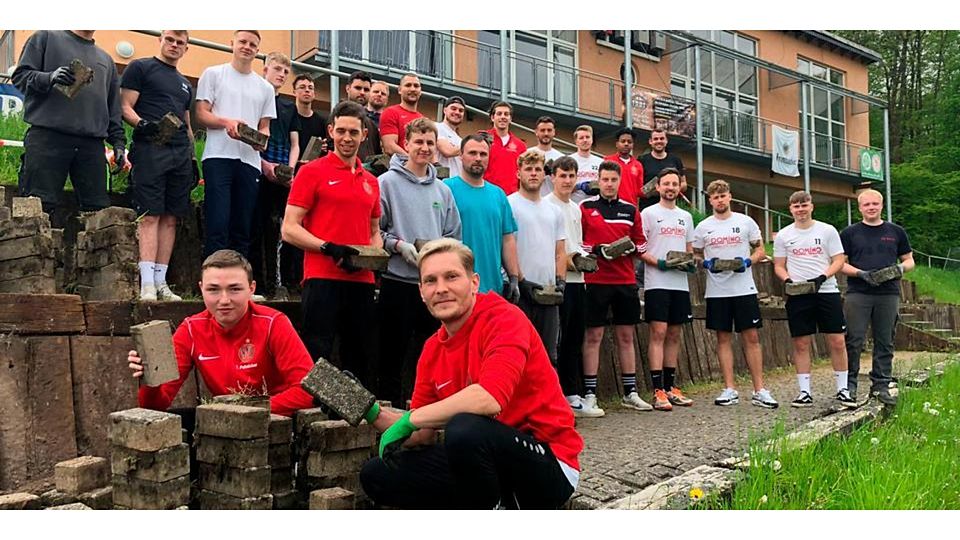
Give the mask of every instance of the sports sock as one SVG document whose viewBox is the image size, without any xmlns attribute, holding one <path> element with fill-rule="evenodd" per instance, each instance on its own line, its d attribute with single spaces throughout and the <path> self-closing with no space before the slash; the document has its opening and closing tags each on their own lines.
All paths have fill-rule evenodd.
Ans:
<svg viewBox="0 0 960 540">
<path fill-rule="evenodd" d="M 811 374 L 807 373 L 808 374 L 798 374 L 797 378 L 799 390 L 803 392 L 807 392 L 808 394 L 812 395 L 811 388 Z"/>
<path fill-rule="evenodd" d="M 166 283 L 166 275 L 169 265 L 165 264 L 160 264 L 158 263 L 154 265 L 154 281 L 157 286 L 160 286 Z"/>
<path fill-rule="evenodd" d="M 669 367 L 665 366 L 663 370 L 664 376 L 664 381 L 663 389 L 666 391 L 670 391 L 674 387 L 675 379 L 676 367 Z"/>
<path fill-rule="evenodd" d="M 651 370 L 652 385 L 654 390 L 663 389 L 663 370 Z"/>
<path fill-rule="evenodd" d="M 584 391 L 584 396 L 592 394 L 595 395 L 597 386 L 597 375 L 589 376 L 584 375 L 583 379 Z"/>
<path fill-rule="evenodd" d="M 152 261 L 142 261 L 138 263 L 140 273 L 141 289 L 142 289 L 149 285 L 155 285 L 155 278 L 154 280 L 155 273 L 154 267 L 155 263 Z"/>
<path fill-rule="evenodd" d="M 837 391 L 843 390 L 848 388 L 848 371 L 835 371 L 834 375 L 836 386 Z"/>
<path fill-rule="evenodd" d="M 622 376 L 622 381 L 624 397 L 628 395 L 632 392 L 636 392 L 636 377 L 635 373 L 623 373 Z"/>
</svg>

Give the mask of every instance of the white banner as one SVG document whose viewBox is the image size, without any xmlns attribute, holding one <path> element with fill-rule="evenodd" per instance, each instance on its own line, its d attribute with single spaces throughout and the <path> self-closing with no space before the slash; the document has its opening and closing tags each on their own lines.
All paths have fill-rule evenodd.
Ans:
<svg viewBox="0 0 960 540">
<path fill-rule="evenodd" d="M 773 138 L 772 169 L 775 173 L 787 176 L 796 177 L 800 175 L 798 167 L 799 157 L 799 132 L 786 129 L 773 125 Z"/>
</svg>

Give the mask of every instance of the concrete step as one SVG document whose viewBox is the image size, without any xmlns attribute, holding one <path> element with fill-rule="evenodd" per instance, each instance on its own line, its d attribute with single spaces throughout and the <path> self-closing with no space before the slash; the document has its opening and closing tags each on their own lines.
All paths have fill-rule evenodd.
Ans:
<svg viewBox="0 0 960 540">
<path fill-rule="evenodd" d="M 926 330 L 933 334 L 937 335 L 941 337 L 951 337 L 954 333 L 952 329 L 933 328 L 933 329 Z"/>
<path fill-rule="evenodd" d="M 900 321 L 905 323 L 915 321 L 919 319 L 919 315 L 912 313 L 900 313 L 898 316 Z"/>
<path fill-rule="evenodd" d="M 907 322 L 905 324 L 923 329 L 931 328 L 935 324 L 931 321 L 921 320 L 917 320 L 913 321 Z"/>
</svg>

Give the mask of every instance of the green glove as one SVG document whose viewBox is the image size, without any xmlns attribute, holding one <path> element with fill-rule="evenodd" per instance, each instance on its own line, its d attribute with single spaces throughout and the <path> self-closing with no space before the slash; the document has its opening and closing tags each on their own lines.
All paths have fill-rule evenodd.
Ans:
<svg viewBox="0 0 960 540">
<path fill-rule="evenodd" d="M 664 259 L 658 259 L 657 262 L 657 268 L 661 271 L 666 271 L 669 269 L 667 265 L 667 261 Z"/>
<path fill-rule="evenodd" d="M 373 406 L 369 409 L 364 418 L 368 424 L 373 424 L 379 415 L 381 408 L 378 402 L 374 402 Z"/>
<path fill-rule="evenodd" d="M 389 454 L 399 449 L 400 445 L 416 431 L 420 429 L 410 421 L 411 410 L 404 414 L 382 434 L 380 443 L 379 456 L 383 459 L 385 454 Z"/>
</svg>

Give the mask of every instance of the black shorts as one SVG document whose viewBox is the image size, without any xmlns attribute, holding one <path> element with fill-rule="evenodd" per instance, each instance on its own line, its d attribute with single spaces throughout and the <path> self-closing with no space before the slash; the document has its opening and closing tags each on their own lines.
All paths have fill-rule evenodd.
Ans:
<svg viewBox="0 0 960 540">
<path fill-rule="evenodd" d="M 846 325 L 840 292 L 836 293 L 815 294 L 787 296 L 786 309 L 791 337 L 797 337 L 811 335 L 817 332 L 830 334 L 835 333 L 845 333 Z"/>
<path fill-rule="evenodd" d="M 644 321 L 649 322 L 665 322 L 669 325 L 674 325 L 691 323 L 693 319 L 689 292 L 677 290 L 660 289 L 644 290 Z"/>
<path fill-rule="evenodd" d="M 182 145 L 159 145 L 148 142 L 135 142 L 129 154 L 132 166 L 130 178 L 131 186 L 131 198 L 138 214 L 159 215 L 189 216 L 191 211 L 190 192 L 193 187 L 192 146 Z"/>
<path fill-rule="evenodd" d="M 44 212 L 51 214 L 60 204 L 60 200 L 68 175 L 82 211 L 100 210 L 110 205 L 106 182 L 106 161 L 104 151 L 104 141 L 100 138 L 71 135 L 40 127 L 32 127 L 27 130 L 24 140 L 24 152 L 21 156 L 19 183 L 21 197 L 34 196 L 41 198 Z"/>
<path fill-rule="evenodd" d="M 638 289 L 637 285 L 622 285 L 586 284 L 586 313 L 585 322 L 587 327 L 596 327 L 605 326 L 608 322 L 607 313 L 611 307 L 613 315 L 612 320 L 613 325 L 635 325 L 641 321 Z"/>
<path fill-rule="evenodd" d="M 739 333 L 752 328 L 762 328 L 762 322 L 757 294 L 730 297 L 706 298 L 706 328 L 716 331 L 729 332 L 735 331 Z"/>
</svg>

